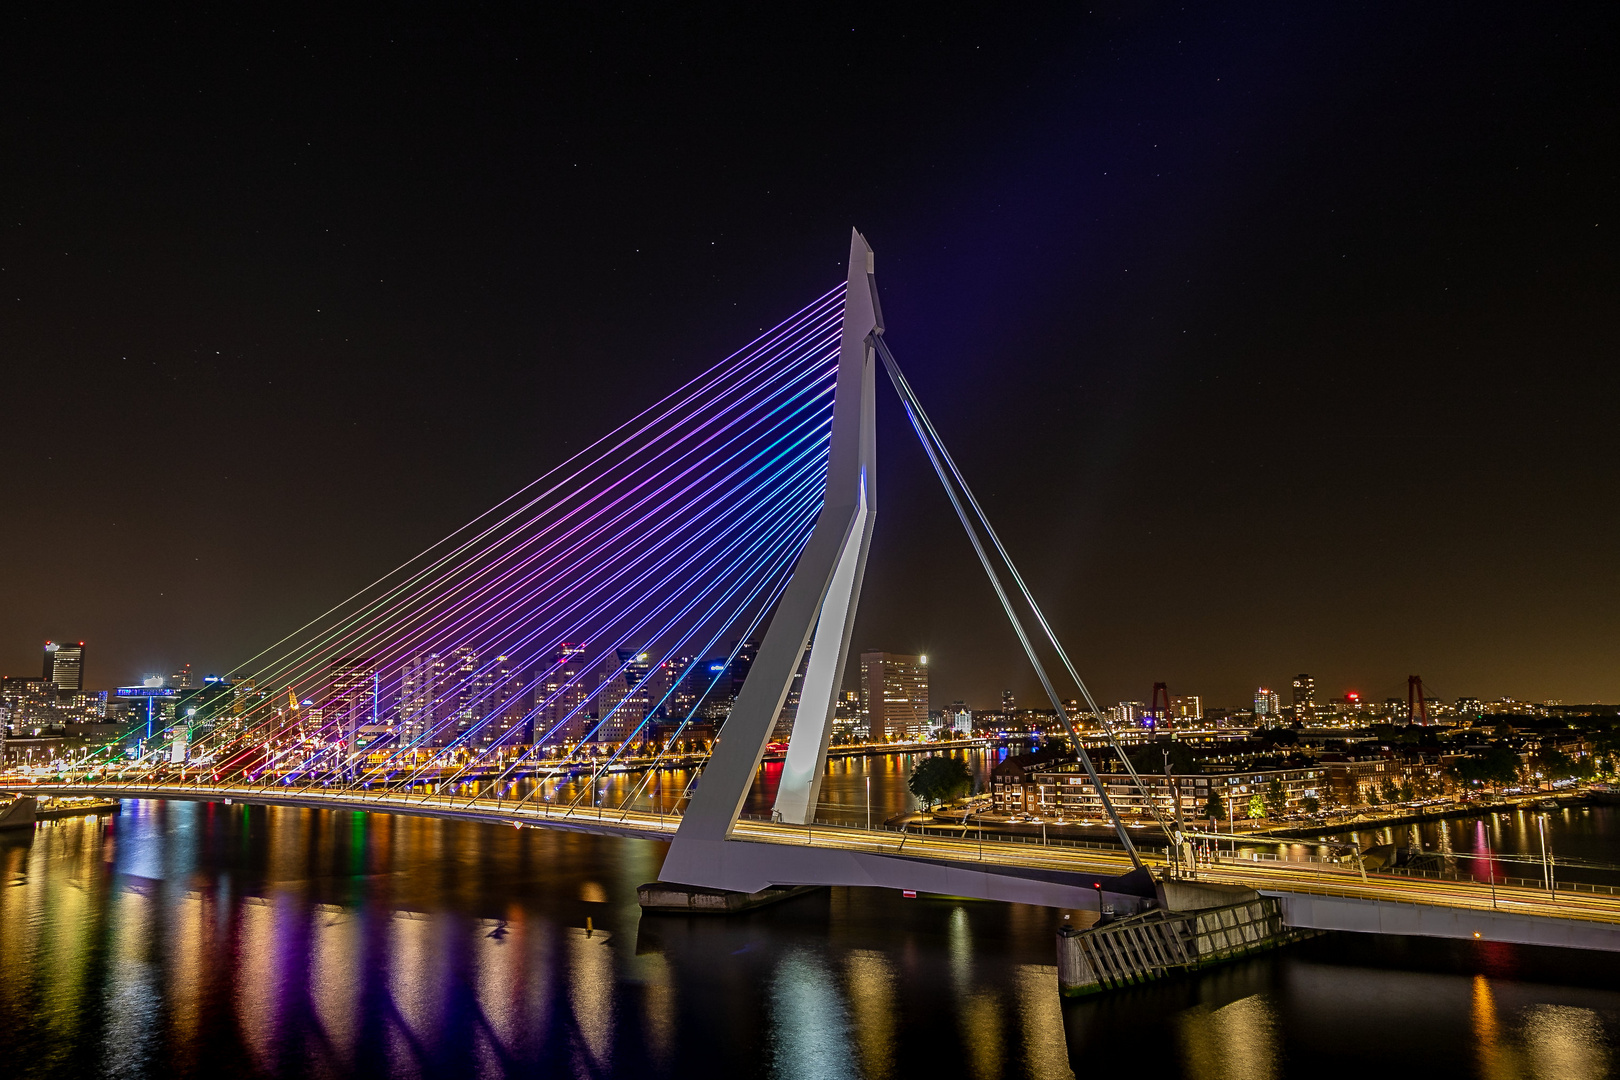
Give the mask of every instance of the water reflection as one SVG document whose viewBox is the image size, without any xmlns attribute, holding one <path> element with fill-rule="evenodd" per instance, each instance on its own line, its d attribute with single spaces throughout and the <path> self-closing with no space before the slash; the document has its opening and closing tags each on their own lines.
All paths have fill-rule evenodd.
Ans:
<svg viewBox="0 0 1620 1080">
<path fill-rule="evenodd" d="M 1519 1070 L 1512 1049 L 1502 1044 L 1499 1021 L 1494 998 L 1488 980 L 1482 975 L 1475 975 L 1473 982 L 1471 1019 L 1480 1076 L 1485 1080 L 1503 1080 L 1518 1075 Z"/>
<path fill-rule="evenodd" d="M 1025 965 L 1018 970 L 1018 1011 L 1021 1024 L 1026 1067 L 1025 1074 L 1037 1080 L 1065 1080 L 1073 1076 L 1068 1064 L 1067 1046 L 1064 1039 L 1060 999 L 1053 993 L 1057 979 L 1056 967 L 1041 965 Z"/>
<path fill-rule="evenodd" d="M 1214 1009 L 1202 1005 L 1180 1015 L 1177 1032 L 1186 1074 L 1195 1080 L 1271 1080 L 1278 1075 L 1279 1058 L 1276 1015 L 1266 995 L 1256 994 Z"/>
<path fill-rule="evenodd" d="M 1462 1062 L 1483 1077 L 1601 1076 L 1612 1068 L 1620 995 L 1608 990 L 1608 959 L 1443 943 L 1325 937 L 1253 962 L 1081 1002 L 1062 1004 L 1050 960 L 1058 914 L 1043 909 L 839 889 L 735 920 L 641 917 L 633 886 L 657 875 L 659 844 L 431 820 L 280 809 L 131 803 L 121 819 L 52 821 L 26 837 L 0 839 L 0 1060 L 26 1062 L 27 1077 L 502 1077 L 516 1075 L 635 1076 L 1063 1077 L 1135 1072 L 1192 1077 L 1278 1077 L 1308 1064 L 1310 1076 L 1364 1075 L 1385 1060 L 1441 1075 Z"/>
<path fill-rule="evenodd" d="M 846 956 L 846 976 L 863 1076 L 870 1080 L 885 1080 L 894 1074 L 891 1057 L 895 1026 L 894 975 L 887 957 L 879 951 L 855 949 Z"/>
<path fill-rule="evenodd" d="M 612 1063 L 612 1045 L 615 1017 L 613 955 L 606 947 L 605 935 L 573 931 L 566 936 L 570 979 L 571 1003 L 575 1025 L 582 1036 L 583 1059 L 578 1062 L 577 1072 L 590 1075 L 600 1075 L 607 1072 Z"/>
<path fill-rule="evenodd" d="M 857 1076 L 851 1048 L 849 1016 L 840 993 L 822 958 L 805 949 L 793 949 L 780 960 L 771 984 L 771 1042 L 773 1074 L 786 1080 L 815 1080 Z"/>
<path fill-rule="evenodd" d="M 1592 1080 L 1610 1076 L 1611 1055 L 1607 1046 L 1604 1027 L 1597 1013 L 1591 1009 L 1545 1004 L 1527 1008 L 1522 1024 L 1522 1039 L 1527 1059 L 1537 1080 Z"/>
</svg>

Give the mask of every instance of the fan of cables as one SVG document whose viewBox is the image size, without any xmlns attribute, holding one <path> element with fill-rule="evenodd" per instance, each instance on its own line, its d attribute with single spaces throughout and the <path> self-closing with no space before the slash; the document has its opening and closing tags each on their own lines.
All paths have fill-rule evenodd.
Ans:
<svg viewBox="0 0 1620 1080">
<path fill-rule="evenodd" d="M 191 727 L 187 741 L 121 739 L 86 755 L 79 771 L 169 780 L 332 786 L 443 786 L 473 775 L 491 783 L 587 755 L 599 769 L 636 747 L 673 742 L 714 694 L 728 692 L 732 661 L 779 595 L 821 507 L 843 314 L 842 284 L 451 534 L 232 670 L 229 695 L 216 698 L 200 716 L 175 718 L 175 728 Z"/>
</svg>

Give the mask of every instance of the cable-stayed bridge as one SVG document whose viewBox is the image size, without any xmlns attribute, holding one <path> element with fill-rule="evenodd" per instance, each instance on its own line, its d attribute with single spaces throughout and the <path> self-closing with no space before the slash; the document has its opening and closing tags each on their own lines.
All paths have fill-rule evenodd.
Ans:
<svg viewBox="0 0 1620 1080">
<path fill-rule="evenodd" d="M 148 719 L 39 787 L 52 792 L 215 799 L 423 814 L 668 839 L 662 881 L 741 895 L 798 884 L 875 886 L 1083 909 L 1104 902 L 1133 911 L 1153 902 L 1156 878 L 1195 873 L 1189 862 L 1139 852 L 1072 725 L 1069 741 L 1117 836 L 1118 850 L 1049 848 L 818 825 L 816 812 L 877 510 L 876 372 L 883 367 L 1058 718 L 1073 725 L 1057 684 L 1066 679 L 1110 739 L 1114 734 L 887 346 L 871 248 L 854 233 L 847 280 L 488 511 L 237 667 L 215 692 L 195 695 L 161 727 Z M 1608 896 L 1553 897 L 1531 890 L 1255 864 L 1197 868 L 1200 879 L 1250 886 L 1281 897 L 1291 925 L 1620 948 L 1620 901 Z M 740 816 L 768 745 L 779 732 L 790 732 L 771 822 Z M 635 778 L 614 806 L 601 800 L 601 779 L 625 771 Z M 695 776 L 674 793 L 663 789 L 676 764 Z M 1167 839 L 1179 831 L 1146 799 Z"/>
</svg>

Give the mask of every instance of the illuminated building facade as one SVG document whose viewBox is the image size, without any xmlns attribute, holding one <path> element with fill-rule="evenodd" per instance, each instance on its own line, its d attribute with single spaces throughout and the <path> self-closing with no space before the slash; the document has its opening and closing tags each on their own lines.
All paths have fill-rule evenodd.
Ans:
<svg viewBox="0 0 1620 1080">
<path fill-rule="evenodd" d="M 589 699 L 594 686 L 590 675 L 587 671 L 586 644 L 562 643 L 554 662 L 537 682 L 536 697 L 535 739 L 539 740 L 548 733 L 552 733 L 546 742 L 578 742 L 590 728 L 592 719 Z"/>
<path fill-rule="evenodd" d="M 422 653 L 407 660 L 400 670 L 399 732 L 401 739 L 408 743 L 419 745 L 436 745 L 438 741 L 435 706 L 443 680 L 445 662 L 438 653 Z"/>
<path fill-rule="evenodd" d="M 333 658 L 328 670 L 328 688 L 321 712 L 326 727 L 322 735 L 329 740 L 339 740 L 352 749 L 359 744 L 362 729 L 378 727 L 376 670 L 368 658 L 349 656 Z"/>
<path fill-rule="evenodd" d="M 929 695 L 926 657 L 880 652 L 866 652 L 861 655 L 863 674 L 861 682 L 862 704 L 868 720 L 871 739 L 875 742 L 919 737 L 926 732 L 928 723 Z"/>
<path fill-rule="evenodd" d="M 1311 675 L 1302 673 L 1295 676 L 1292 686 L 1293 719 L 1300 723 L 1308 723 L 1315 714 L 1315 680 Z"/>
<path fill-rule="evenodd" d="M 58 691 L 76 692 L 84 690 L 84 673 L 85 643 L 81 641 L 72 643 L 57 643 L 47 641 L 44 647 L 44 666 L 43 677 L 46 682 L 54 685 Z"/>
</svg>

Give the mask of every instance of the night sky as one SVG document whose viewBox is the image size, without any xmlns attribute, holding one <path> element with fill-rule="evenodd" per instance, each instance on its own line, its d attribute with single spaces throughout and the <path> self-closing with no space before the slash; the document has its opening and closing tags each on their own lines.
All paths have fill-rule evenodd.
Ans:
<svg viewBox="0 0 1620 1080">
<path fill-rule="evenodd" d="M 852 224 L 874 244 L 890 344 L 1101 699 L 1147 699 L 1153 681 L 1230 706 L 1310 671 L 1324 695 L 1401 696 L 1413 672 L 1437 695 L 1620 701 L 1620 376 L 1616 376 L 1617 6 L 1609 4 L 1141 4 L 1055 7 L 744 7 L 550 8 L 544 17 L 457 4 L 455 12 L 296 22 L 278 13 L 163 15 L 113 7 L 0 15 L 0 480 L 0 674 L 36 674 L 45 638 L 87 639 L 90 683 L 103 688 L 178 666 L 226 669 L 475 514 L 841 280 Z M 881 508 L 855 647 L 929 654 L 937 707 L 959 697 L 989 707 L 1005 685 L 1033 704 L 1035 685 L 888 386 L 881 387 Z"/>
</svg>

